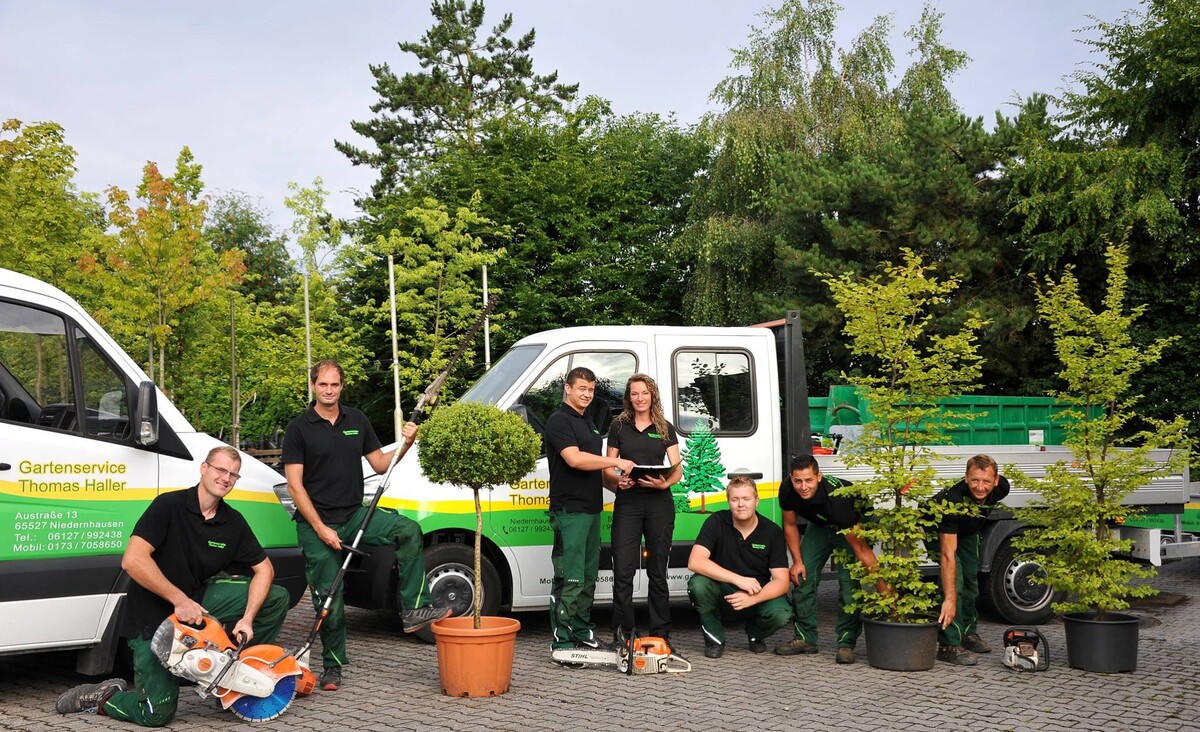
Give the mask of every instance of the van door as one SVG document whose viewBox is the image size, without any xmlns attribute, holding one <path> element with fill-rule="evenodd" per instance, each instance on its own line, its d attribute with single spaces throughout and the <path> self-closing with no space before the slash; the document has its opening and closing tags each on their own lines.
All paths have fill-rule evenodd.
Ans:
<svg viewBox="0 0 1200 732">
<path fill-rule="evenodd" d="M 674 489 L 677 514 L 668 578 L 672 594 L 686 594 L 687 559 L 692 543 L 711 511 L 726 508 L 723 490 L 729 478 L 738 473 L 750 474 L 758 484 L 761 514 L 778 522 L 777 493 L 782 468 L 777 457 L 780 439 L 778 379 L 769 334 L 713 334 L 710 330 L 701 336 L 673 334 L 655 336 L 656 369 L 667 415 L 679 432 L 684 463 L 684 478 Z"/>
<path fill-rule="evenodd" d="M 547 354 L 542 368 L 515 402 L 524 408 L 529 423 L 541 435 L 546 421 L 562 402 L 565 376 L 574 367 L 587 367 L 597 374 L 596 395 L 588 411 L 597 431 L 605 437 L 612 418 L 620 413 L 625 385 L 629 377 L 647 366 L 647 344 L 636 341 L 590 341 L 585 344 L 564 344 Z M 554 537 L 547 518 L 549 477 L 547 460 L 543 452 L 531 479 L 514 486 L 500 487 L 492 492 L 489 511 L 492 531 L 499 532 L 497 541 L 507 543 L 514 574 L 514 607 L 547 604 L 553 575 L 550 557 Z M 605 511 L 602 517 L 600 571 L 596 591 L 596 602 L 611 602 L 612 584 L 610 541 L 613 493 L 604 490 Z M 644 591 L 642 572 L 635 579 L 635 596 Z"/>
<path fill-rule="evenodd" d="M 158 453 L 134 446 L 129 410 L 136 388 L 78 324 L 52 307 L 0 299 L 0 614 L 8 620 L 0 626 L 0 651 L 93 644 L 101 637 L 124 589 L 117 586 L 122 552 L 133 525 L 158 490 Z"/>
</svg>

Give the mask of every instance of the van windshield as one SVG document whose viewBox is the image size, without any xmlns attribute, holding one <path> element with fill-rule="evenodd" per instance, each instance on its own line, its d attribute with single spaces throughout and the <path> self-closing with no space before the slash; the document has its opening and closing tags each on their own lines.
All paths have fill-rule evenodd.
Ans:
<svg viewBox="0 0 1200 732">
<path fill-rule="evenodd" d="M 493 405 L 502 397 L 546 346 L 540 344 L 515 347 L 506 353 L 466 392 L 460 397 L 459 401 L 479 403 Z"/>
</svg>

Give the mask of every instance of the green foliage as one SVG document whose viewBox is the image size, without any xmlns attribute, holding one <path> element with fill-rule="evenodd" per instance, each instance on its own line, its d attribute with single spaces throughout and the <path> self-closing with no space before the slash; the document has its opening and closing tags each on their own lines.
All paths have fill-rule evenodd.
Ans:
<svg viewBox="0 0 1200 732">
<path fill-rule="evenodd" d="M 75 151 L 66 141 L 63 128 L 52 122 L 25 124 L 15 118 L 0 123 L 0 266 L 27 274 L 66 290 L 81 289 L 79 262 L 101 235 L 104 223 L 102 211 L 91 196 L 78 194 L 73 183 Z"/>
<path fill-rule="evenodd" d="M 1129 249 L 1124 243 L 1106 248 L 1108 279 L 1100 310 L 1094 312 L 1086 303 L 1073 267 L 1067 267 L 1057 282 L 1048 277 L 1038 292 L 1039 311 L 1054 334 L 1064 388 L 1053 394 L 1061 402 L 1072 406 L 1056 417 L 1063 422 L 1074 462 L 1053 464 L 1036 483 L 1041 496 L 1017 513 L 1030 528 L 1018 541 L 1018 546 L 1042 556 L 1046 583 L 1068 597 L 1054 606 L 1056 613 L 1095 610 L 1101 618 L 1108 611 L 1128 608 L 1128 598 L 1151 595 L 1156 591 L 1147 585 L 1133 586 L 1131 580 L 1154 576 L 1154 570 L 1114 556 L 1131 548 L 1133 542 L 1120 539 L 1111 527 L 1137 514 L 1137 509 L 1122 504 L 1127 495 L 1156 478 L 1180 471 L 1186 462 L 1186 421 L 1180 416 L 1169 422 L 1149 419 L 1150 427 L 1127 440 L 1121 439 L 1140 399 L 1131 391 L 1138 372 L 1159 360 L 1176 339 L 1162 337 L 1146 345 L 1134 341 L 1134 325 L 1146 309 L 1140 305 L 1127 309 Z M 1172 449 L 1165 461 L 1150 452 L 1163 447 Z"/>
<path fill-rule="evenodd" d="M 493 406 L 466 402 L 460 402 L 450 406 L 436 409 L 420 430 L 421 439 L 418 460 L 424 474 L 433 482 L 465 486 L 472 489 L 477 522 L 474 555 L 474 627 L 479 629 L 482 600 L 481 548 L 482 516 L 479 490 L 517 482 L 533 470 L 541 451 L 541 437 L 515 413 L 501 410 Z"/>
<path fill-rule="evenodd" d="M 845 318 L 844 332 L 852 356 L 873 374 L 846 377 L 871 404 L 871 417 L 863 426 L 863 433 L 843 451 L 847 466 L 869 466 L 873 475 L 837 490 L 837 494 L 853 497 L 858 504 L 873 508 L 857 534 L 869 544 L 878 546 L 878 565 L 870 570 L 848 556 L 843 558 L 856 581 L 870 580 L 855 592 L 855 601 L 864 615 L 906 622 L 928 619 L 937 603 L 935 587 L 921 578 L 921 541 L 939 522 L 922 508 L 934 494 L 937 485 L 933 451 L 924 446 L 940 442 L 944 434 L 972 415 L 945 411 L 937 400 L 973 391 L 982 372 L 976 334 L 986 323 L 972 315 L 957 332 L 942 335 L 930 331 L 933 313 L 959 285 L 956 278 L 938 280 L 917 254 L 905 248 L 903 263 L 882 266 L 883 272 L 866 278 L 820 274 Z M 886 583 L 893 592 L 881 592 L 877 582 Z"/>
<path fill-rule="evenodd" d="M 509 13 L 482 39 L 478 37 L 486 13 L 482 0 L 434 0 L 430 9 L 436 23 L 416 42 L 400 42 L 401 52 L 414 55 L 422 70 L 397 77 L 387 63 L 370 67 L 380 99 L 371 109 L 379 116 L 366 122 L 351 122 L 353 131 L 375 142 L 376 151 L 364 150 L 342 141 L 335 146 L 355 164 L 367 164 L 381 171 L 373 192 L 378 196 L 396 188 L 404 175 L 434 157 L 460 145 L 473 150 L 481 140 L 481 129 L 488 120 L 512 115 L 525 116 L 560 110 L 563 103 L 572 101 L 579 85 L 558 84 L 557 73 L 535 75 L 530 55 L 535 39 L 534 29 L 514 41 L 509 35 L 514 20 Z"/>
<path fill-rule="evenodd" d="M 286 235 L 276 232 L 265 209 L 246 194 L 235 191 L 220 196 L 213 201 L 206 218 L 204 233 L 216 251 L 241 250 L 247 270 L 237 290 L 262 302 L 283 300 L 295 268 L 286 246 Z"/>
<path fill-rule="evenodd" d="M 170 394 L 177 386 L 168 373 L 166 355 L 179 341 L 174 331 L 190 308 L 218 295 L 238 281 L 245 270 L 240 250 L 231 250 L 217 254 L 202 233 L 207 201 L 198 197 L 200 166 L 194 163 L 190 151 L 184 146 L 177 159 L 176 176 L 164 177 L 154 162 L 146 164 L 138 191 L 145 204 L 138 207 L 128 193 L 114 186 L 108 189 L 108 222 L 117 232 L 102 239 L 97 257 L 85 257 L 81 266 L 89 281 L 84 300 L 98 319 L 130 353 L 146 353 L 148 374 Z"/>
<path fill-rule="evenodd" d="M 1200 89 L 1196 72 L 1200 49 L 1200 4 L 1186 0 L 1147 0 L 1140 9 L 1128 11 L 1116 20 L 1096 23 L 1097 38 L 1084 40 L 1101 60 L 1073 75 L 1079 90 L 1068 92 L 1063 100 L 1064 112 L 1016 137 L 1013 160 L 1006 173 L 1012 218 L 1021 228 L 1027 256 L 1044 273 L 1057 272 L 1064 264 L 1073 264 L 1087 303 L 1098 304 L 1091 294 L 1104 290 L 1103 241 L 1129 242 L 1128 292 L 1130 304 L 1148 307 L 1134 340 L 1144 344 L 1178 336 L 1176 357 L 1149 364 L 1136 377 L 1132 391 L 1146 395 L 1139 411 L 1148 417 L 1168 421 L 1178 414 L 1187 416 L 1194 427 L 1200 417 L 1200 384 L 1192 376 L 1194 359 L 1200 352 L 1200 330 L 1195 327 L 1200 311 L 1200 249 Z M 1134 419 L 1125 436 L 1150 426 L 1150 422 Z"/>
<path fill-rule="evenodd" d="M 689 495 L 695 493 L 703 494 L 723 491 L 726 471 L 722 463 L 720 450 L 707 420 L 700 420 L 697 426 L 687 438 L 683 451 L 682 477 L 678 484 L 671 488 L 677 512 L 686 512 L 691 511 Z"/>
</svg>

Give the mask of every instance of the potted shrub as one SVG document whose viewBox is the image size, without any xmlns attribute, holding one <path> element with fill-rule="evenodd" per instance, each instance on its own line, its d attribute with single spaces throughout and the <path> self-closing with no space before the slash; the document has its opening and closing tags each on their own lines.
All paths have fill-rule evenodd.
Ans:
<svg viewBox="0 0 1200 732">
<path fill-rule="evenodd" d="M 868 569 L 851 557 L 841 556 L 856 583 L 855 602 L 863 617 L 868 664 L 894 670 L 928 670 L 936 662 L 938 588 L 922 577 L 923 543 L 927 531 L 937 531 L 938 509 L 925 506 L 938 488 L 934 466 L 935 454 L 925 446 L 946 441 L 947 431 L 971 416 L 943 411 L 937 401 L 975 389 L 983 362 L 977 351 L 976 332 L 985 323 L 972 316 L 954 334 L 931 333 L 932 308 L 958 286 L 957 279 L 937 280 L 916 254 L 905 248 L 903 263 L 884 265 L 882 274 L 869 277 L 822 275 L 844 317 L 848 347 L 866 373 L 844 376 L 870 404 L 861 435 L 841 451 L 848 466 L 869 466 L 874 476 L 841 488 L 837 493 L 851 496 L 869 513 L 857 535 L 876 547 L 878 566 Z"/>
<path fill-rule="evenodd" d="M 1129 608 L 1129 599 L 1149 596 L 1157 590 L 1132 580 L 1153 577 L 1155 570 L 1116 556 L 1132 547 L 1115 528 L 1136 512 L 1122 503 L 1125 497 L 1154 478 L 1180 471 L 1187 458 L 1184 449 L 1174 449 L 1165 456 L 1151 453 L 1152 449 L 1186 447 L 1186 421 L 1180 416 L 1170 423 L 1146 418 L 1144 430 L 1130 430 L 1138 397 L 1130 393 L 1134 376 L 1146 366 L 1159 360 L 1174 338 L 1160 338 L 1144 344 L 1133 340 L 1133 325 L 1145 308 L 1125 309 L 1128 255 L 1126 244 L 1107 247 L 1108 283 L 1100 309 L 1094 312 L 1083 300 L 1073 269 L 1068 265 L 1057 283 L 1048 277 L 1038 290 L 1038 312 L 1053 332 L 1064 387 L 1052 395 L 1071 407 L 1057 416 L 1065 428 L 1064 444 L 1071 449 L 1072 461 L 1053 464 L 1035 484 L 1041 496 L 1016 514 L 1029 527 L 1016 545 L 1041 557 L 1046 576 L 1041 580 L 1065 598 L 1053 604 L 1054 612 L 1063 614 L 1069 666 L 1086 670 L 1112 672 L 1136 670 L 1138 618 L 1117 611 Z"/>
<path fill-rule="evenodd" d="M 443 619 L 432 624 L 437 646 L 441 682 L 444 693 L 454 696 L 491 696 L 507 692 L 510 685 L 515 636 L 521 625 L 516 619 L 481 616 L 483 593 L 481 566 L 482 517 L 480 490 L 518 481 L 534 469 L 541 447 L 541 438 L 517 415 L 486 404 L 460 403 L 434 411 L 420 431 L 419 465 L 431 481 L 468 487 L 473 491 L 476 522 L 474 542 L 473 616 Z"/>
</svg>

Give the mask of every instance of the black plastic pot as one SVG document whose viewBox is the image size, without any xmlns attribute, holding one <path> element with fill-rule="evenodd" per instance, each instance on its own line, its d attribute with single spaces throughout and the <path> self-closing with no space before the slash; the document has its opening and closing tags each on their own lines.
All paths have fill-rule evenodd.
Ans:
<svg viewBox="0 0 1200 732">
<path fill-rule="evenodd" d="M 935 665 L 938 643 L 938 627 L 935 622 L 901 623 L 863 618 L 867 662 L 872 667 L 886 670 L 905 671 L 923 671 L 931 669 Z"/>
<path fill-rule="evenodd" d="M 1064 614 L 1063 622 L 1066 639 L 1068 663 L 1070 667 L 1086 671 L 1106 673 L 1131 672 L 1136 670 L 1138 651 L 1138 637 L 1139 619 L 1134 616 L 1118 613 L 1107 612 L 1104 620 L 1096 620 L 1094 612 Z"/>
</svg>

